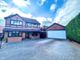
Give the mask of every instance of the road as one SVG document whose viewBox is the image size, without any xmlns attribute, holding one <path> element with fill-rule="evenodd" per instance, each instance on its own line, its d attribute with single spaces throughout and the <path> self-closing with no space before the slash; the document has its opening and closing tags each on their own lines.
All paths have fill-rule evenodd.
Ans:
<svg viewBox="0 0 80 60">
<path fill-rule="evenodd" d="M 71 41 L 63 40 L 64 41 L 49 39 L 43 39 L 39 40 L 26 40 L 21 42 L 13 43 L 8 43 L 4 44 L 0 50 L 0 60 L 80 60 L 80 48 L 79 44 L 70 42 Z"/>
</svg>

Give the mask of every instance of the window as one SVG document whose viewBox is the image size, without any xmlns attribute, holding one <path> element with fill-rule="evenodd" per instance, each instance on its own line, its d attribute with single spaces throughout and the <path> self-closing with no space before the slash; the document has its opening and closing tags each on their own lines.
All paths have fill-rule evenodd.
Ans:
<svg viewBox="0 0 80 60">
<path fill-rule="evenodd" d="M 37 24 L 34 24 L 33 27 L 37 27 Z"/>
<path fill-rule="evenodd" d="M 11 24 L 14 25 L 22 25 L 22 21 L 15 20 L 11 20 Z"/>
<path fill-rule="evenodd" d="M 27 23 L 26 26 L 29 27 L 39 27 L 39 25 L 30 23 Z"/>
<path fill-rule="evenodd" d="M 10 32 L 9 32 L 8 36 L 11 37 L 19 37 L 20 36 L 20 32 L 14 31 Z"/>
<path fill-rule="evenodd" d="M 11 32 L 9 32 L 9 36 L 11 36 Z"/>
<path fill-rule="evenodd" d="M 32 27 L 32 24 L 28 23 L 27 24 L 28 27 Z"/>
<path fill-rule="evenodd" d="M 22 25 L 22 22 L 19 22 L 20 25 Z"/>
<path fill-rule="evenodd" d="M 11 21 L 11 24 L 14 24 L 14 21 Z"/>
</svg>

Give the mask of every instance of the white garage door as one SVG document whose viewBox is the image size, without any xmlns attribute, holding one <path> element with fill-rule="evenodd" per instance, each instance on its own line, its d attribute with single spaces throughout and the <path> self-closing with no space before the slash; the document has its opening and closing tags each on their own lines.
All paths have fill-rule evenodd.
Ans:
<svg viewBox="0 0 80 60">
<path fill-rule="evenodd" d="M 53 38 L 62 39 L 66 39 L 66 34 L 65 30 L 59 30 L 57 31 L 47 31 L 47 34 L 48 38 Z"/>
</svg>

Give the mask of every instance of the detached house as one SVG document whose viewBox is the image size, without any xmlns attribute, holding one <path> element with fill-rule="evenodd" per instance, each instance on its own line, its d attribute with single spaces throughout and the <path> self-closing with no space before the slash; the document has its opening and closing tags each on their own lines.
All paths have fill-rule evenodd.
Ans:
<svg viewBox="0 0 80 60">
<path fill-rule="evenodd" d="M 3 36 L 3 31 L 4 27 L 0 25 L 0 42 L 2 40 Z"/>
<path fill-rule="evenodd" d="M 36 38 L 40 38 L 40 32 L 41 32 L 40 28 L 40 24 L 37 20 L 28 18 L 22 17 L 17 14 L 13 14 L 15 15 L 11 15 L 7 17 L 5 17 L 5 27 L 3 31 L 4 31 L 4 36 L 7 42 L 13 42 L 20 41 L 27 38 L 33 39 Z"/>
<path fill-rule="evenodd" d="M 47 28 L 47 36 L 48 38 L 59 39 L 66 39 L 66 34 L 65 27 L 57 23 L 55 23 L 53 24 Z"/>
</svg>

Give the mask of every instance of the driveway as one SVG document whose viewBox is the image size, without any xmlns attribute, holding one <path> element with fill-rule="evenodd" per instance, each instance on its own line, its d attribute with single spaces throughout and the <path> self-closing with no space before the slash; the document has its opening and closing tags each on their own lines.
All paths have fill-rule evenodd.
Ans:
<svg viewBox="0 0 80 60">
<path fill-rule="evenodd" d="M 75 43 L 65 40 L 60 41 L 60 40 L 46 39 L 41 39 L 39 40 L 26 40 L 21 42 L 13 43 L 7 43 L 2 46 L 2 49 L 0 49 L 0 60 L 80 60 L 80 44 L 78 44 L 74 42 Z"/>
</svg>

